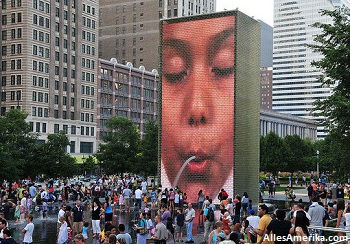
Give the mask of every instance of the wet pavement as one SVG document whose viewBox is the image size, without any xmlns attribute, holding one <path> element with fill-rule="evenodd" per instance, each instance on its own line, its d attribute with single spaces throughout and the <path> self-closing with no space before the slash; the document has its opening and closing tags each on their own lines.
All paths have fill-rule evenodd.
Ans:
<svg viewBox="0 0 350 244">
<path fill-rule="evenodd" d="M 34 211 L 33 214 L 34 220 L 33 218 L 34 227 L 35 225 L 33 236 L 33 244 L 53 244 L 57 243 L 57 233 L 56 229 L 57 223 L 57 216 L 59 209 L 60 204 L 56 203 L 48 210 L 48 219 L 43 219 L 41 213 Z M 124 212 L 119 213 L 119 209 L 113 217 L 112 224 L 117 227 L 121 223 L 125 224 L 126 228 L 126 232 L 131 235 L 134 243 L 136 243 L 136 234 L 132 227 L 134 226 L 135 222 L 135 213 L 133 212 L 128 213 Z M 23 243 L 23 235 L 21 231 L 26 225 L 26 221 L 21 221 L 17 223 L 15 220 L 9 220 L 9 226 L 12 233 L 13 238 L 19 243 Z M 197 215 L 194 223 L 193 232 L 195 243 L 201 243 L 203 236 L 202 228 L 200 223 L 201 219 L 199 216 L 199 211 L 195 210 Z M 90 223 L 88 234 L 88 238 L 86 241 L 87 244 L 99 244 L 98 239 L 92 239 L 92 232 L 91 221 Z M 89 211 L 85 211 L 86 220 L 91 220 Z M 152 218 L 153 220 L 156 213 L 156 210 L 151 210 Z M 174 239 L 170 238 L 166 243 L 174 243 Z M 186 233 L 184 230 L 184 242 L 185 240 Z M 69 205 L 73 206 L 73 201 Z M 103 227 L 101 224 L 101 230 Z"/>
<path fill-rule="evenodd" d="M 33 222 L 35 227 L 33 237 L 33 243 L 38 244 L 55 244 L 57 237 L 56 227 L 57 221 L 57 215 L 60 205 L 59 203 L 54 203 L 48 212 L 48 219 L 43 219 L 41 213 L 34 211 L 33 215 L 34 217 Z M 132 228 L 135 223 L 135 216 L 134 212 L 128 213 L 117 211 L 113 218 L 112 225 L 117 226 L 122 223 L 126 225 L 126 231 L 132 236 L 134 244 L 136 242 L 136 234 Z M 276 196 L 273 198 L 269 198 L 267 193 L 263 197 L 263 201 L 272 203 L 276 205 L 276 207 L 283 209 L 287 209 L 291 203 L 291 201 L 285 198 L 284 192 L 276 192 Z M 203 238 L 203 233 L 202 218 L 199 214 L 199 210 L 196 210 L 196 217 L 194 221 L 193 234 L 196 243 L 200 243 Z M 27 223 L 23 221 L 16 224 L 15 220 L 10 220 L 9 225 L 15 239 L 18 243 L 22 243 L 23 239 L 23 235 L 21 231 Z M 295 190 L 296 196 L 297 196 L 296 201 L 301 198 L 304 202 L 308 202 L 307 194 L 305 189 Z M 88 234 L 89 237 L 85 243 L 92 244 L 98 244 L 98 239 L 92 239 L 91 221 Z M 86 220 L 91 220 L 89 211 L 86 211 Z M 156 213 L 156 209 L 151 212 L 153 220 Z M 170 238 L 166 243 L 174 243 L 174 239 Z M 184 236 L 183 240 L 186 241 L 186 233 L 184 230 Z M 73 206 L 72 200 L 69 205 Z M 100 202 L 105 202 L 102 198 Z"/>
</svg>

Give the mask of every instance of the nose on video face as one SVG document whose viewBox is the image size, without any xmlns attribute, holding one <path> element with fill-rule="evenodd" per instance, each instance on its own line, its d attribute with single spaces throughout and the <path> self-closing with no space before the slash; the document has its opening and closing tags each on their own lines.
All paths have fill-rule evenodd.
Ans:
<svg viewBox="0 0 350 244">
<path fill-rule="evenodd" d="M 203 180 L 215 184 L 215 191 L 221 187 L 233 171 L 233 144 L 234 108 L 234 17 L 230 16 L 163 25 L 162 32 L 162 163 L 170 183 L 172 183 L 184 162 L 190 157 L 195 156 L 185 169 L 179 184 L 187 187 L 191 185 L 200 187 Z"/>
</svg>

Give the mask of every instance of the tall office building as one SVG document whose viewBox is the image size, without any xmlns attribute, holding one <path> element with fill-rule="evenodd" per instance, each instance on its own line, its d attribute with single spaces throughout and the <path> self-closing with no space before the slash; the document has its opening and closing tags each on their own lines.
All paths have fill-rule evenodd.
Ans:
<svg viewBox="0 0 350 244">
<path fill-rule="evenodd" d="M 27 119 L 33 131 L 41 133 L 40 140 L 45 140 L 48 134 L 63 130 L 68 134 L 71 144 L 69 151 L 73 154 L 93 153 L 96 149 L 96 105 L 98 53 L 98 36 L 99 0 L 1 0 L 1 9 L 1 112 L 2 116 L 8 109 L 19 108 L 29 114 Z"/>
<path fill-rule="evenodd" d="M 272 81 L 272 68 L 270 67 L 261 67 L 260 70 L 260 108 L 261 110 L 272 111 L 272 86 L 273 88 Z"/>
<path fill-rule="evenodd" d="M 100 0 L 100 26 L 99 57 L 108 60 L 112 58 L 116 58 L 120 64 L 125 64 L 130 61 L 134 67 L 144 66 L 148 69 L 158 68 L 159 64 L 159 57 L 158 53 L 159 41 L 159 19 L 210 13 L 214 12 L 216 8 L 216 0 L 152 0 L 148 1 L 138 0 Z"/>
<path fill-rule="evenodd" d="M 260 41 L 261 45 L 260 60 L 260 67 L 272 67 L 273 61 L 273 27 L 264 22 L 260 20 L 258 20 L 260 24 L 261 28 L 260 29 Z"/>
<path fill-rule="evenodd" d="M 314 53 L 307 45 L 312 43 L 316 34 L 320 33 L 320 29 L 313 28 L 310 25 L 316 22 L 330 23 L 331 19 L 327 16 L 323 16 L 318 12 L 322 9 L 332 10 L 343 5 L 349 6 L 348 0 L 311 0 L 307 1 L 301 0 L 274 0 L 274 29 L 273 38 L 274 42 L 273 53 L 273 110 L 282 113 L 290 114 L 319 121 L 323 118 L 314 117 L 311 110 L 314 102 L 318 99 L 326 99 L 331 93 L 333 87 L 325 87 L 318 81 L 321 71 L 315 67 L 311 66 L 312 60 L 318 60 L 322 57 L 319 53 Z M 326 128 L 318 126 L 318 138 L 322 138 L 326 136 L 327 132 Z"/>
</svg>

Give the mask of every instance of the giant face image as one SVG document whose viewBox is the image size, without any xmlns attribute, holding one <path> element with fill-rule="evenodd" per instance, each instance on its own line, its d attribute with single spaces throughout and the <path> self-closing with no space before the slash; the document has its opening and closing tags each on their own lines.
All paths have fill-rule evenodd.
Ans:
<svg viewBox="0 0 350 244">
<path fill-rule="evenodd" d="M 234 34 L 235 16 L 230 16 L 174 23 L 163 23 L 162 28 L 162 129 L 161 152 L 161 182 L 163 187 L 173 187 L 177 186 L 186 193 L 190 202 L 196 202 L 198 192 L 201 188 L 205 194 L 214 200 L 222 187 L 232 196 L 233 192 L 234 138 Z M 191 161 L 184 163 L 192 157 Z"/>
</svg>

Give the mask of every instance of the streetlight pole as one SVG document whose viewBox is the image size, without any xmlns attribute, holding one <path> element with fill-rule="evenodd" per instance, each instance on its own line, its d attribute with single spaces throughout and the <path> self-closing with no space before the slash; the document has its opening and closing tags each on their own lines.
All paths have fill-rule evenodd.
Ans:
<svg viewBox="0 0 350 244">
<path fill-rule="evenodd" d="M 317 180 L 319 179 L 319 150 L 316 151 L 317 157 L 317 175 L 318 179 Z"/>
<path fill-rule="evenodd" d="M 83 167 L 83 172 L 82 173 L 84 177 L 85 175 L 85 159 L 86 159 L 83 155 L 82 159 Z"/>
</svg>

